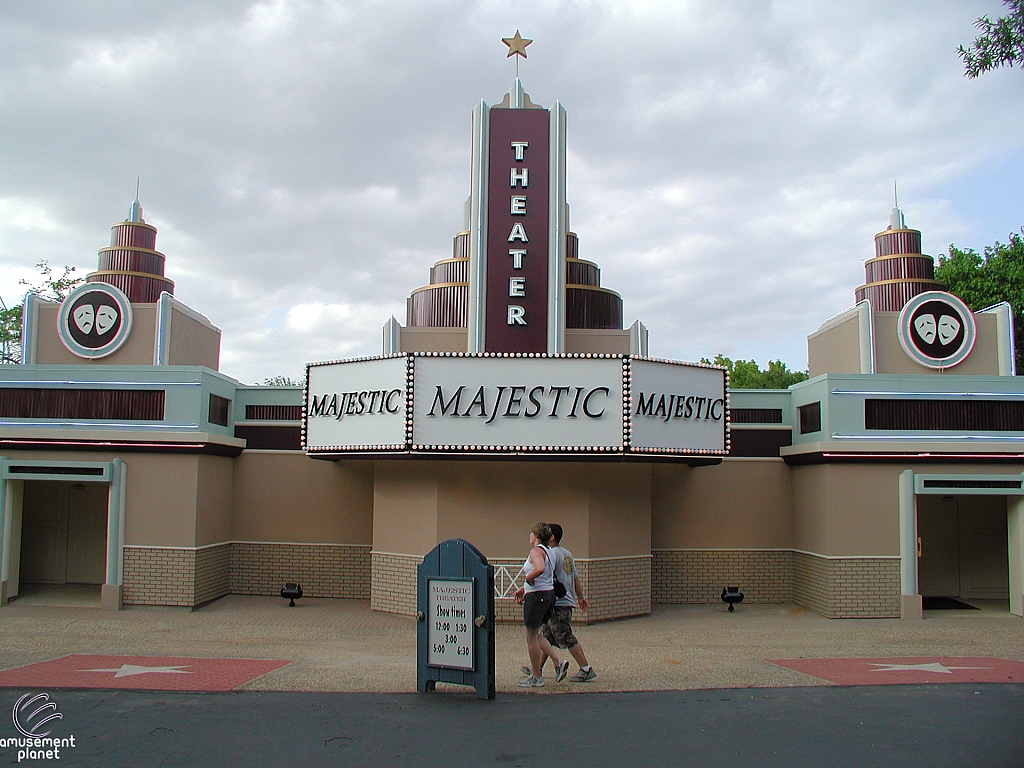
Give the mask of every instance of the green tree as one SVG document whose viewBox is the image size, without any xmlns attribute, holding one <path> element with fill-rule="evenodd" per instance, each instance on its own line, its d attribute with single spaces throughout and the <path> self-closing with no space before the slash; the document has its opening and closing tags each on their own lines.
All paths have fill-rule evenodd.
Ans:
<svg viewBox="0 0 1024 768">
<path fill-rule="evenodd" d="M 702 357 L 701 362 L 725 367 L 729 372 L 729 385 L 731 389 L 785 389 L 794 384 L 809 378 L 807 372 L 793 371 L 789 370 L 786 364 L 780 360 L 769 361 L 766 369 L 761 370 L 756 360 L 738 360 L 734 361 L 718 353 L 712 361 Z"/>
<path fill-rule="evenodd" d="M 969 47 L 958 46 L 958 54 L 965 64 L 965 75 L 969 78 L 975 78 L 980 74 L 1000 67 L 1024 64 L 1024 0 L 1004 0 L 1004 4 L 1010 11 L 1007 16 L 998 18 L 993 22 L 986 15 L 976 20 L 975 26 L 982 32 Z"/>
<path fill-rule="evenodd" d="M 1004 301 L 1010 304 L 1014 314 L 1015 356 L 1017 371 L 1024 374 L 1024 238 L 1019 234 L 1011 233 L 1007 245 L 997 241 L 993 246 L 985 246 L 982 255 L 971 249 L 962 249 L 950 244 L 948 256 L 939 255 L 939 264 L 935 270 L 936 279 L 946 284 L 948 291 L 961 298 L 974 312 Z"/>
<path fill-rule="evenodd" d="M 276 376 L 264 378 L 263 386 L 272 386 L 289 387 L 302 385 L 302 382 L 293 379 L 287 376 L 281 375 L 276 375 Z"/>
<path fill-rule="evenodd" d="M 55 278 L 52 267 L 43 259 L 35 265 L 40 271 L 40 280 L 37 284 L 24 279 L 18 282 L 27 287 L 26 292 L 33 291 L 42 298 L 50 301 L 61 302 L 79 285 L 84 282 L 84 278 L 74 277 L 75 267 L 65 266 L 62 274 Z M 0 298 L 0 363 L 9 364 L 18 364 L 21 360 L 21 325 L 22 303 L 9 307 Z"/>
</svg>

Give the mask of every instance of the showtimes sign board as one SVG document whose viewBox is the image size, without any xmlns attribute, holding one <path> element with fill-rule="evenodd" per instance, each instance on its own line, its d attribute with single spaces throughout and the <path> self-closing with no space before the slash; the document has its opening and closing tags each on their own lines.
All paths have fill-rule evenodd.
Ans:
<svg viewBox="0 0 1024 768">
<path fill-rule="evenodd" d="M 689 456 L 725 455 L 730 447 L 726 371 L 719 367 L 620 355 L 589 355 L 410 353 L 395 356 L 309 364 L 303 410 L 303 447 L 309 455 L 415 453 L 545 455 L 592 455 L 659 454 Z"/>
</svg>

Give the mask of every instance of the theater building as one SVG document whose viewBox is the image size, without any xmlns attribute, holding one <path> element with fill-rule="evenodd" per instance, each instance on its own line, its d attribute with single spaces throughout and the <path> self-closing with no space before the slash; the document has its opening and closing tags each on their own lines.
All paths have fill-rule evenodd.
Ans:
<svg viewBox="0 0 1024 768">
<path fill-rule="evenodd" d="M 514 593 L 531 523 L 541 519 L 563 524 L 591 600 L 590 622 L 646 614 L 654 603 L 716 603 L 723 586 L 739 586 L 750 603 L 794 602 L 828 617 L 918 618 L 926 597 L 947 597 L 1022 614 L 1024 538 L 1024 387 L 1014 373 L 1013 317 L 1006 304 L 973 313 L 934 279 L 934 264 L 897 208 L 876 241 L 853 307 L 829 319 L 808 338 L 810 379 L 785 390 L 729 390 L 721 368 L 649 358 L 647 330 L 639 320 L 624 328 L 621 297 L 602 283 L 600 269 L 570 227 L 565 174 L 566 110 L 534 105 L 517 79 L 502 101 L 474 109 L 470 193 L 451 257 L 430 266 L 428 283 L 409 295 L 406 321 L 385 323 L 379 357 L 311 363 L 304 388 L 247 386 L 219 372 L 220 332 L 202 314 L 178 301 L 138 200 L 99 254 L 99 268 L 60 305 L 30 295 L 24 304 L 22 366 L 0 366 L 0 478 L 4 491 L 0 561 L 0 604 L 67 589 L 96 606 L 149 605 L 198 606 L 228 594 L 274 595 L 286 581 L 299 581 L 309 597 L 362 598 L 379 611 L 414 614 L 416 564 L 440 541 L 457 536 L 471 541 L 496 565 L 498 618 L 515 621 Z"/>
</svg>

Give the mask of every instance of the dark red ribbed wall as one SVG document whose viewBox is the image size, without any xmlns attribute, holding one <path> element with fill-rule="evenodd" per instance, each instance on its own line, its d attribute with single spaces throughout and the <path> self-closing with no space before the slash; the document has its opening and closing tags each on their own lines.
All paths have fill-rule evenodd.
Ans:
<svg viewBox="0 0 1024 768">
<path fill-rule="evenodd" d="M 469 232 L 461 232 L 454 238 L 452 258 L 437 262 L 431 269 L 430 284 L 414 291 L 408 302 L 407 327 L 466 327 L 468 311 Z M 596 264 L 578 258 L 578 240 L 576 234 L 570 232 L 566 239 L 566 327 L 586 329 L 622 329 L 622 299 L 616 292 L 600 287 L 600 270 Z"/>
<path fill-rule="evenodd" d="M 908 229 L 890 230 L 875 234 L 875 257 L 865 263 L 866 283 L 858 288 L 855 293 L 856 301 L 867 300 L 874 311 L 899 311 L 914 296 L 928 291 L 945 290 L 945 285 L 935 280 L 933 258 L 921 253 L 921 231 Z"/>
<path fill-rule="evenodd" d="M 111 246 L 100 250 L 98 270 L 86 276 L 86 282 L 102 282 L 113 285 L 123 291 L 132 303 L 155 303 L 163 291 L 173 294 L 173 282 L 164 277 L 165 255 L 155 250 L 157 229 L 153 226 L 141 221 L 124 221 L 112 225 Z"/>
</svg>

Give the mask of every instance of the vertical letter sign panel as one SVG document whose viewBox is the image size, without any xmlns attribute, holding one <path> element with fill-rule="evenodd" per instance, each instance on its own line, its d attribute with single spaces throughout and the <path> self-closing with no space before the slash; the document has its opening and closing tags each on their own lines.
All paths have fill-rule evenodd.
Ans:
<svg viewBox="0 0 1024 768">
<path fill-rule="evenodd" d="M 450 539 L 441 543 L 425 556 L 418 568 L 417 599 L 417 689 L 422 692 L 433 690 L 438 681 L 476 687 L 478 698 L 491 699 L 495 694 L 494 659 L 494 580 L 493 567 L 473 545 L 461 539 Z"/>
</svg>

